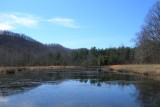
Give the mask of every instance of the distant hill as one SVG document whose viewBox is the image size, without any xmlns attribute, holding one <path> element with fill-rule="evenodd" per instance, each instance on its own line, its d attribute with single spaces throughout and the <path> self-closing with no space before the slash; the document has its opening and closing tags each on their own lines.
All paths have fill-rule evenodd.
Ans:
<svg viewBox="0 0 160 107">
<path fill-rule="evenodd" d="M 45 56 L 46 57 L 49 53 L 49 55 L 54 54 L 70 54 L 72 51 L 72 49 L 66 48 L 58 44 L 44 44 L 39 42 L 35 40 L 30 37 L 29 37 L 24 34 L 20 34 L 9 31 L 0 31 L 0 65 L 14 66 L 17 65 L 27 65 L 24 63 L 28 63 L 28 65 L 32 65 L 38 62 L 30 63 L 34 60 L 40 59 Z"/>
<path fill-rule="evenodd" d="M 68 53 L 72 50 L 71 49 L 63 47 L 62 45 L 58 44 L 43 44 L 35 40 L 30 37 L 23 34 L 14 33 L 10 31 L 0 31 L 0 46 L 3 47 L 15 50 L 22 51 L 29 51 L 35 53 L 44 53 L 48 51 L 61 52 Z"/>
</svg>

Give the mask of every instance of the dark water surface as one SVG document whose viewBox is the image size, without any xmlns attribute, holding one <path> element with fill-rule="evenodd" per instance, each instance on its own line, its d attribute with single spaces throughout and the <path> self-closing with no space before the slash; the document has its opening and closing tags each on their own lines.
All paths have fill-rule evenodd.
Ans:
<svg viewBox="0 0 160 107">
<path fill-rule="evenodd" d="M 0 107 L 160 107 L 160 83 L 158 82 L 146 79 L 142 79 L 141 77 L 129 74 L 118 74 L 106 72 L 88 71 L 22 71 L 18 71 L 14 74 L 2 75 L 0 77 Z"/>
</svg>

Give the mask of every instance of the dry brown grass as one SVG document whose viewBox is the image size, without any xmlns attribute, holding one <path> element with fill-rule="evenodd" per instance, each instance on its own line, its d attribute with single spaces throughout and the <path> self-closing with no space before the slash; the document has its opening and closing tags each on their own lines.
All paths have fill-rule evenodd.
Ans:
<svg viewBox="0 0 160 107">
<path fill-rule="evenodd" d="M 0 72 L 4 72 L 13 70 L 14 71 L 18 71 L 31 70 L 44 70 L 49 69 L 53 70 L 66 69 L 77 69 L 81 67 L 75 66 L 32 66 L 30 67 L 0 67 Z"/>
<path fill-rule="evenodd" d="M 77 70 L 79 69 L 80 70 L 92 70 L 98 68 L 93 66 L 94 67 L 87 67 L 89 68 L 78 66 L 31 66 L 29 67 L 0 67 L 0 74 L 4 74 L 3 73 L 5 74 L 7 72 L 19 71 L 32 70 L 61 70 L 70 69 L 75 70 L 73 69 Z"/>
<path fill-rule="evenodd" d="M 113 65 L 109 67 L 106 67 L 106 69 L 114 71 L 122 72 L 126 72 L 135 73 L 146 75 L 154 79 L 159 80 L 160 80 L 160 64 L 135 64 L 131 65 Z"/>
</svg>

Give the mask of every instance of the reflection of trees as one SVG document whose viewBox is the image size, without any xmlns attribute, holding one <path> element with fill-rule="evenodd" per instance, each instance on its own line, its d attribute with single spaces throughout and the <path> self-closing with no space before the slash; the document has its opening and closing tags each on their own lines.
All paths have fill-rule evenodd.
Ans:
<svg viewBox="0 0 160 107">
<path fill-rule="evenodd" d="M 109 73 L 105 72 L 97 73 L 99 72 L 91 73 L 83 72 L 83 73 L 79 75 L 77 74 L 73 76 L 74 78 L 74 76 L 78 79 L 79 79 L 80 82 L 82 82 L 86 83 L 88 80 L 91 85 L 101 86 L 101 84 L 108 84 L 115 85 L 117 84 L 123 87 L 124 86 L 131 84 L 130 80 L 131 81 L 132 81 L 136 79 L 137 78 L 139 77 L 137 77 L 132 75 L 126 74 L 121 74 Z"/>
<path fill-rule="evenodd" d="M 82 83 L 87 83 L 88 81 L 88 79 L 80 79 L 79 81 Z"/>
<path fill-rule="evenodd" d="M 143 83 L 136 84 L 136 85 L 138 92 L 137 94 L 136 92 L 137 101 L 140 102 L 141 106 L 144 107 L 160 107 L 160 82 L 152 81 L 153 80 L 149 80 L 145 81 L 141 82 Z"/>
</svg>

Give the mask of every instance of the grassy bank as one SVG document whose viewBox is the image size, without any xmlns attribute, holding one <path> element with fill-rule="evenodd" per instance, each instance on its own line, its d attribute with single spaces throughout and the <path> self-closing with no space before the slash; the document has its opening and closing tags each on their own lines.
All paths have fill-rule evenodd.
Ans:
<svg viewBox="0 0 160 107">
<path fill-rule="evenodd" d="M 103 69 L 114 71 L 121 72 L 125 72 L 134 73 L 141 74 L 147 76 L 156 80 L 160 80 L 160 64 L 134 64 L 132 65 L 119 65 L 105 66 Z"/>
</svg>

